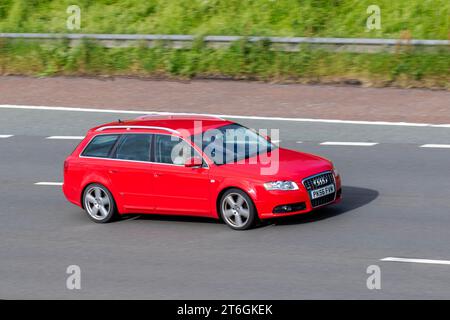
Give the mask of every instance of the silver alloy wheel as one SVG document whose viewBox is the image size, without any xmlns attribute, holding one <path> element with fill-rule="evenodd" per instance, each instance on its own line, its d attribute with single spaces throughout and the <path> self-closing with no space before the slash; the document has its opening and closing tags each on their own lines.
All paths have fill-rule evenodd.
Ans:
<svg viewBox="0 0 450 320">
<path fill-rule="evenodd" d="M 85 208 L 91 217 L 96 220 L 102 220 L 106 218 L 110 214 L 111 208 L 111 200 L 108 194 L 101 188 L 97 186 L 94 186 L 89 188 L 86 192 L 85 200 L 84 205 L 85 203 Z"/>
<path fill-rule="evenodd" d="M 222 204 L 222 211 L 224 217 L 230 225 L 240 228 L 246 224 L 250 216 L 250 207 L 247 201 L 241 194 L 237 193 L 230 193 L 223 199 Z"/>
</svg>

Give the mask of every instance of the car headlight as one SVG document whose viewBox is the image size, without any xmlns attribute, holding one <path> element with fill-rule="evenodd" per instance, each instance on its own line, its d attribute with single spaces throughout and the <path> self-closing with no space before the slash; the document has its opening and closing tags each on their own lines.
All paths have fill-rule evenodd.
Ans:
<svg viewBox="0 0 450 320">
<path fill-rule="evenodd" d="M 265 189 L 270 191 L 275 190 L 298 190 L 299 188 L 297 184 L 295 182 L 291 181 L 274 181 L 265 183 L 264 184 Z"/>
<path fill-rule="evenodd" d="M 339 172 L 334 166 L 333 171 L 333 173 L 335 177 L 339 176 Z"/>
</svg>

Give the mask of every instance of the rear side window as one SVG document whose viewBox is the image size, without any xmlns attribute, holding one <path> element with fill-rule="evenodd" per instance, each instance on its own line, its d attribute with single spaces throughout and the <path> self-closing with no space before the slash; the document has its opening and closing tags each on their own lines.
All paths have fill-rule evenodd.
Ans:
<svg viewBox="0 0 450 320">
<path fill-rule="evenodd" d="M 120 135 L 99 135 L 92 139 L 92 140 L 82 153 L 82 156 L 93 157 L 97 157 L 104 158 L 108 157 L 117 140 Z"/>
<path fill-rule="evenodd" d="M 150 147 L 151 135 L 147 134 L 125 134 L 119 142 L 115 152 L 114 158 L 118 159 L 140 161 L 150 161 Z"/>
</svg>

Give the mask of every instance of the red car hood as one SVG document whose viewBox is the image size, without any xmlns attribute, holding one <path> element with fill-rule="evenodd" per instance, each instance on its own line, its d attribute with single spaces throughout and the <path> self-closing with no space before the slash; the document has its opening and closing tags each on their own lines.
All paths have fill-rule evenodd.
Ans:
<svg viewBox="0 0 450 320">
<path fill-rule="evenodd" d="M 278 148 L 271 153 L 270 156 L 255 157 L 233 163 L 221 165 L 216 167 L 218 171 L 227 172 L 227 175 L 237 174 L 240 176 L 244 175 L 254 179 L 267 181 L 269 177 L 272 180 L 277 179 L 284 180 L 300 180 L 309 176 L 325 171 L 330 171 L 333 167 L 332 163 L 327 159 L 314 155 L 282 148 Z"/>
</svg>

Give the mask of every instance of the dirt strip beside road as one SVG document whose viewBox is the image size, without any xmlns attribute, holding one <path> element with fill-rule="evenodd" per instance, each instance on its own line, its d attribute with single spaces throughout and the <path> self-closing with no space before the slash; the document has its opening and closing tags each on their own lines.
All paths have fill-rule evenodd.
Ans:
<svg viewBox="0 0 450 320">
<path fill-rule="evenodd" d="M 0 104 L 35 105 L 139 110 L 210 113 L 234 115 L 247 115 L 352 120 L 411 122 L 442 124 L 450 123 L 450 92 L 418 89 L 367 88 L 344 86 L 332 86 L 291 84 L 287 85 L 238 81 L 200 80 L 185 82 L 147 80 L 124 78 L 69 78 L 65 77 L 43 78 L 35 78 L 8 76 L 0 78 Z"/>
</svg>

